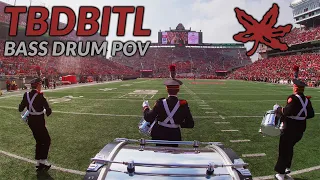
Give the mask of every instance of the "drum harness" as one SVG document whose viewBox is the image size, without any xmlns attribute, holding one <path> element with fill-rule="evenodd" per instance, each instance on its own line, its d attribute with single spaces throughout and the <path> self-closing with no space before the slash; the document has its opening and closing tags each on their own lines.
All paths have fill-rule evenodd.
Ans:
<svg viewBox="0 0 320 180">
<path fill-rule="evenodd" d="M 306 108 L 308 104 L 308 99 L 307 97 L 305 102 L 304 103 L 301 97 L 297 94 L 295 96 L 299 98 L 297 99 L 299 99 L 302 106 L 302 108 L 299 113 L 295 116 L 286 116 L 289 118 L 296 120 L 305 120 L 307 116 L 307 110 Z M 302 112 L 306 113 L 305 114 L 305 117 L 301 117 Z"/>
<path fill-rule="evenodd" d="M 33 105 L 32 105 L 35 99 L 38 94 L 39 93 L 35 93 L 31 100 L 30 99 L 29 92 L 27 92 L 27 99 L 29 104 L 28 108 L 29 106 L 28 110 L 29 108 L 29 114 L 32 115 L 40 115 L 44 114 L 43 110 L 42 112 L 38 112 L 34 109 Z"/>
<path fill-rule="evenodd" d="M 173 117 L 177 111 L 180 106 L 180 104 L 179 99 L 177 103 L 171 112 L 170 112 L 166 99 L 163 99 L 162 101 L 167 115 L 168 117 L 162 122 L 158 121 L 158 124 L 165 127 L 170 128 L 179 128 L 180 126 L 176 124 L 175 123 Z M 170 122 L 170 124 L 167 123 Z"/>
</svg>

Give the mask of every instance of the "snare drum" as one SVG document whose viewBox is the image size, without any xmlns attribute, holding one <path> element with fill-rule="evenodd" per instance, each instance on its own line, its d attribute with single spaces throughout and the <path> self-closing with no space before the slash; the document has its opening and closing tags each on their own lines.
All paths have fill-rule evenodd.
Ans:
<svg viewBox="0 0 320 180">
<path fill-rule="evenodd" d="M 26 111 L 22 113 L 21 117 L 24 122 L 27 123 L 28 121 L 29 112 L 27 109 Z"/>
<path fill-rule="evenodd" d="M 150 138 L 151 134 L 152 128 L 155 122 L 155 121 L 151 124 L 152 123 L 148 122 L 143 118 L 142 118 L 138 125 L 140 133 L 146 135 L 144 136 L 149 136 Z"/>
<path fill-rule="evenodd" d="M 280 130 L 280 118 L 277 118 L 275 112 L 272 110 L 268 110 L 270 111 L 267 111 L 263 118 L 261 125 L 260 133 L 270 136 L 276 136 L 280 135 L 281 131 Z"/>
</svg>

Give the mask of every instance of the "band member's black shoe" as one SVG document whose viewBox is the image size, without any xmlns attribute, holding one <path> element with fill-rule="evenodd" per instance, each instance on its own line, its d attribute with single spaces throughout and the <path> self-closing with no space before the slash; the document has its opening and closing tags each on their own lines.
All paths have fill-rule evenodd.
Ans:
<svg viewBox="0 0 320 180">
<path fill-rule="evenodd" d="M 291 172 L 290 168 L 286 168 L 285 173 L 286 174 L 292 173 Z"/>
<path fill-rule="evenodd" d="M 51 167 L 51 165 L 47 165 L 39 163 L 41 164 L 38 166 L 36 166 L 37 170 L 35 171 L 48 171 Z"/>
</svg>

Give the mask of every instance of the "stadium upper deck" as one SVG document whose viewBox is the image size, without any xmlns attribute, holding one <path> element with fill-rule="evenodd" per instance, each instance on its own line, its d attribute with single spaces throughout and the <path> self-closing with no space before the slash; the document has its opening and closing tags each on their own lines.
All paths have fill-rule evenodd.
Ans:
<svg viewBox="0 0 320 180">
<path fill-rule="evenodd" d="M 137 55 L 131 57 L 127 57 L 122 53 L 117 53 L 116 57 L 112 58 L 112 60 L 129 66 L 137 70 L 148 70 L 152 72 L 155 77 L 163 77 L 167 76 L 167 67 L 173 63 L 177 65 L 178 73 L 180 75 L 189 73 L 198 75 L 198 77 L 204 76 L 208 77 L 209 76 L 213 77 L 220 72 L 228 72 L 234 68 L 243 66 L 251 63 L 250 58 L 245 55 L 246 50 L 243 44 L 236 43 L 222 44 L 202 43 L 202 32 L 197 32 L 185 29 L 183 25 L 180 22 L 175 29 L 169 31 L 159 32 L 159 43 L 153 43 L 144 57 Z"/>
</svg>

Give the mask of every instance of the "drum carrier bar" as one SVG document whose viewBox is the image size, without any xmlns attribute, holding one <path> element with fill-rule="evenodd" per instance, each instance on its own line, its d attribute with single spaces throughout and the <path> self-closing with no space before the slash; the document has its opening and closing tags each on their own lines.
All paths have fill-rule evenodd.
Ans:
<svg viewBox="0 0 320 180">
<path fill-rule="evenodd" d="M 229 175 L 231 174 L 214 174 L 214 169 L 217 168 L 222 167 L 241 168 L 245 168 L 249 165 L 246 163 L 241 163 L 222 165 L 224 164 L 216 164 L 212 162 L 205 164 L 196 164 L 198 165 L 190 164 L 168 164 L 154 163 L 134 162 L 133 160 L 126 162 L 116 161 L 97 158 L 93 158 L 90 160 L 107 165 L 110 165 L 111 163 L 127 165 L 127 171 L 122 171 L 109 169 L 109 171 L 120 172 L 128 174 L 129 176 L 133 176 L 134 174 L 139 175 L 155 176 L 157 175 L 164 176 L 183 177 L 187 177 L 191 176 L 196 177 L 201 177 L 205 176 L 207 177 L 214 176 L 218 176 Z M 216 142 L 210 142 L 188 141 L 173 141 L 157 140 L 153 140 L 139 139 L 139 140 L 123 138 L 117 138 L 113 141 L 124 143 L 140 143 L 140 151 L 143 150 L 146 144 L 171 144 L 188 145 L 192 145 L 195 149 L 195 151 L 199 151 L 198 150 L 199 145 L 219 145 L 222 143 Z M 175 174 L 153 173 L 149 173 L 135 172 L 135 166 L 148 167 L 171 168 L 206 168 L 206 174 Z"/>
</svg>

